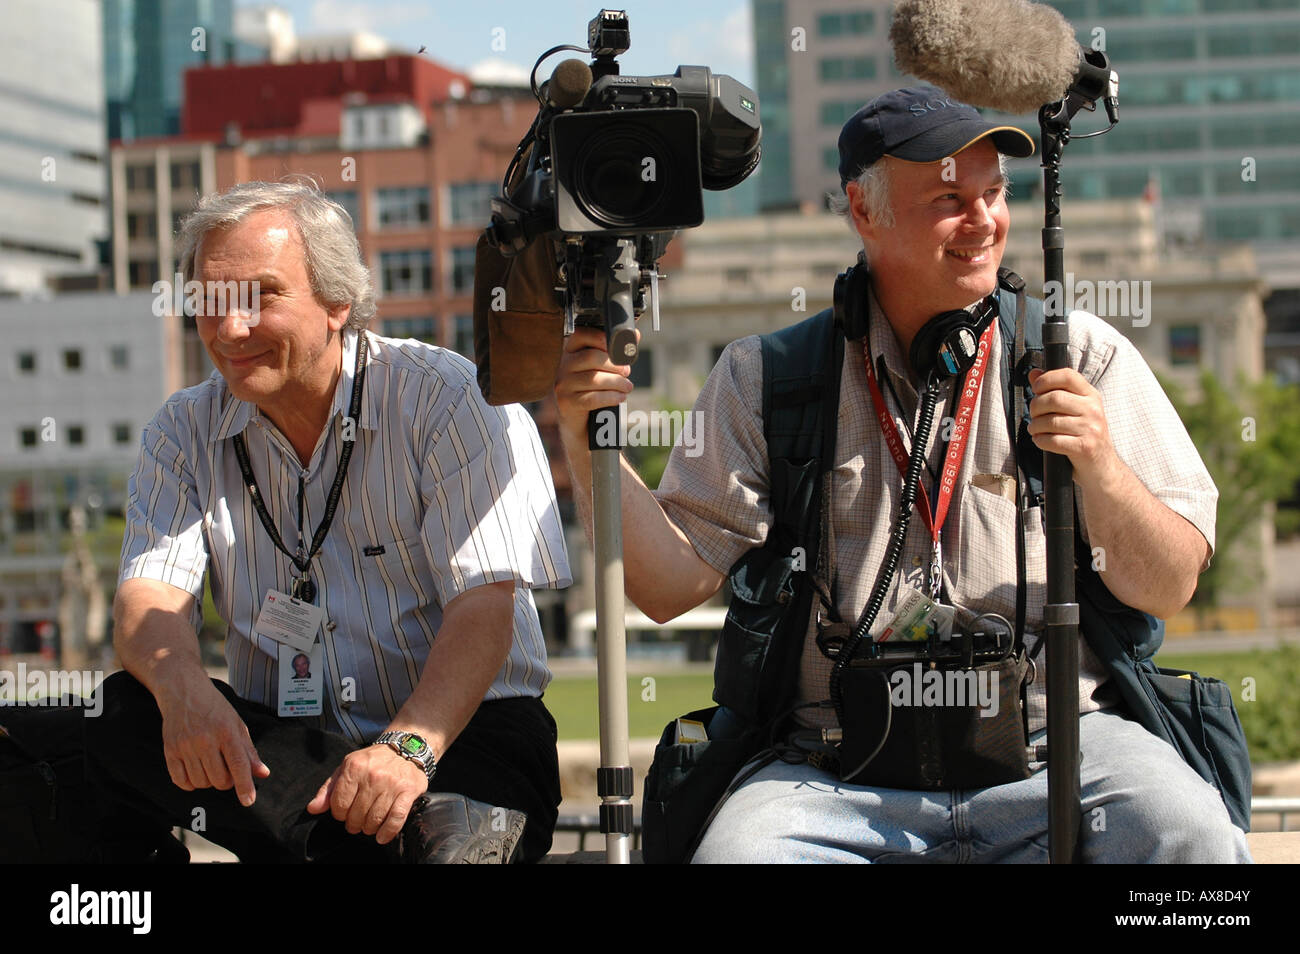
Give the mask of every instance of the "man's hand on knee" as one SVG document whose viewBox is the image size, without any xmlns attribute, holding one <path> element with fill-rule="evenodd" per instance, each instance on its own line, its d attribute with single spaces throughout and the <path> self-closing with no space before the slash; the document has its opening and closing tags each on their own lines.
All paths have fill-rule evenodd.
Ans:
<svg viewBox="0 0 1300 954">
<path fill-rule="evenodd" d="M 242 805 L 251 806 L 255 800 L 254 778 L 268 778 L 271 770 L 261 760 L 250 738 L 247 727 L 225 697 L 209 682 L 206 687 L 187 694 L 159 701 L 165 760 L 172 782 L 185 791 L 206 788 L 225 790 L 234 788 Z"/>
<path fill-rule="evenodd" d="M 344 822 L 348 832 L 375 836 L 379 844 L 386 844 L 394 839 L 402 829 L 415 800 L 427 790 L 429 780 L 418 766 L 399 755 L 386 745 L 373 745 L 349 754 L 330 778 L 323 784 L 306 809 L 313 814 L 321 814 L 328 810 L 337 821 Z"/>
</svg>

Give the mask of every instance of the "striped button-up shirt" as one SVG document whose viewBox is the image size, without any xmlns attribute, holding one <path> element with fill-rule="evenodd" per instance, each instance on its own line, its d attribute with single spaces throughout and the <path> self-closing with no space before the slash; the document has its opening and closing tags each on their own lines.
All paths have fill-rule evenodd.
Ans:
<svg viewBox="0 0 1300 954">
<path fill-rule="evenodd" d="M 757 335 L 728 345 L 694 406 L 711 426 L 701 454 L 693 458 L 674 448 L 656 496 L 705 562 L 724 574 L 745 551 L 764 542 L 771 523 L 766 442 L 761 419 L 762 358 Z M 1144 360 L 1127 338 L 1096 316 L 1074 312 L 1069 323 L 1069 364 L 1101 393 L 1111 439 L 1117 453 L 1158 500 L 1190 521 L 1213 547 L 1217 491 L 1183 425 Z M 1001 382 L 1004 349 L 999 331 L 995 331 L 989 365 L 973 416 L 974 423 L 942 533 L 944 585 L 964 626 L 981 613 L 998 613 L 1014 623 L 1016 604 L 1015 460 L 1006 422 Z M 830 534 L 835 563 L 834 592 L 842 618 L 852 626 L 860 621 L 884 559 L 901 497 L 901 479 L 874 413 L 866 377 L 864 347 L 846 347 L 842 376 L 835 466 L 832 473 Z M 919 419 L 919 401 L 897 338 L 872 294 L 868 343 L 886 402 L 908 450 Z M 922 518 L 912 516 L 899 568 L 870 632 L 877 636 L 896 614 L 907 586 L 925 592 L 932 544 Z M 1026 512 L 1026 644 L 1032 649 L 1042 628 L 1046 589 L 1045 537 L 1038 507 Z M 816 647 L 815 599 L 798 678 L 800 703 L 827 699 L 831 663 Z M 1111 706 L 1105 669 L 1080 636 L 1080 712 Z M 922 477 L 931 493 L 945 453 L 941 420 L 951 388 L 942 391 Z M 1045 650 L 1027 698 L 1031 731 L 1045 726 Z M 1086 509 L 1091 503 L 1076 483 L 1083 538 L 1087 540 Z M 833 724 L 833 712 L 812 709 L 807 722 Z"/>
<path fill-rule="evenodd" d="M 514 642 L 485 699 L 541 695 L 549 680 L 544 641 L 530 588 L 568 586 L 571 578 L 548 462 L 533 421 L 520 406 L 490 407 L 481 398 L 472 364 L 453 352 L 427 345 L 369 335 L 360 420 L 347 420 L 358 337 L 351 329 L 344 331 L 342 366 L 330 418 L 305 468 L 288 441 L 254 405 L 234 398 L 220 374 L 172 396 L 144 430 L 140 462 L 128 485 L 127 522 L 119 579 L 149 578 L 175 585 L 196 597 L 192 621 L 199 626 L 205 569 L 216 608 L 227 625 L 226 651 L 230 683 L 242 698 L 276 707 L 278 700 L 278 643 L 253 631 L 256 618 L 268 590 L 290 591 L 295 567 L 269 538 L 246 491 L 231 438 L 243 433 L 252 470 L 269 514 L 287 548 L 295 550 L 299 535 L 297 501 L 300 477 L 304 488 L 303 541 L 310 541 L 324 513 L 340 457 L 345 426 L 355 431 L 356 443 L 336 514 L 309 570 L 323 614 L 324 710 L 319 725 L 363 743 L 383 731 L 417 684 L 447 603 L 473 586 L 514 580 Z"/>
</svg>

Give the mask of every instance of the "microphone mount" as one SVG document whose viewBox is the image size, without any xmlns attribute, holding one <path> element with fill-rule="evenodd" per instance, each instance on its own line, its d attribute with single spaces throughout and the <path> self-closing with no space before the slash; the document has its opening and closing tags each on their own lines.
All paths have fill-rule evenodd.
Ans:
<svg viewBox="0 0 1300 954">
<path fill-rule="evenodd" d="M 1078 860 L 1078 835 L 1081 815 L 1079 761 L 1078 670 L 1079 608 L 1076 598 L 1074 567 L 1075 509 L 1072 463 L 1065 455 L 1044 453 L 1044 513 L 1046 518 L 1047 596 L 1044 608 L 1045 638 L 1047 642 L 1047 693 L 1049 860 L 1053 863 L 1071 863 Z M 1060 216 L 1060 165 L 1063 149 L 1070 139 L 1070 121 L 1080 109 L 1095 111 L 1097 99 L 1103 99 L 1110 126 L 1091 135 L 1106 133 L 1118 123 L 1118 77 L 1103 52 L 1086 50 L 1078 73 L 1062 100 L 1042 106 L 1039 111 L 1044 192 L 1044 227 L 1042 233 L 1045 287 L 1045 320 L 1043 329 L 1045 371 L 1070 367 L 1068 317 L 1062 312 L 1064 296 L 1049 291 L 1063 288 L 1065 235 Z"/>
</svg>

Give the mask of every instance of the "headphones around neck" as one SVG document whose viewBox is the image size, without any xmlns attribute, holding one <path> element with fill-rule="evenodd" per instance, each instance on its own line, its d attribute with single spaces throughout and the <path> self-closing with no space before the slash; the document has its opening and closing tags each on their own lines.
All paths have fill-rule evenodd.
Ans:
<svg viewBox="0 0 1300 954">
<path fill-rule="evenodd" d="M 963 377 L 975 362 L 979 337 L 996 314 L 997 289 L 972 313 L 962 309 L 946 311 L 934 316 L 914 335 L 908 356 L 910 364 L 921 382 L 928 382 L 933 374 L 940 381 L 955 377 Z M 833 297 L 834 315 L 849 341 L 861 338 L 868 333 L 870 276 L 864 250 L 858 254 L 858 262 L 837 277 Z"/>
</svg>

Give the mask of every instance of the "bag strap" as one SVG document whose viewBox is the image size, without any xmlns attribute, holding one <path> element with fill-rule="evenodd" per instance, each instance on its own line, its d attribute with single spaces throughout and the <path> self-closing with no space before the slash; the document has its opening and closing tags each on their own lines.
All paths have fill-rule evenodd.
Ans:
<svg viewBox="0 0 1300 954">
<path fill-rule="evenodd" d="M 1033 446 L 1026 452 L 1019 441 L 1029 437 L 1027 429 L 1029 422 L 1028 402 L 1033 398 L 1028 381 L 1028 371 L 1035 366 L 1041 367 L 1043 314 L 1041 302 L 1032 301 L 1026 296 L 1024 280 L 1010 269 L 1000 268 L 998 274 L 999 284 L 998 321 L 1003 350 L 1001 380 L 1005 417 L 1016 465 L 1016 562 L 1017 570 L 1015 644 L 1023 647 L 1027 598 L 1026 537 L 1025 511 L 1035 503 L 1041 504 L 1042 486 L 1041 450 Z M 1041 639 L 1034 652 L 1035 658 L 1043 645 Z"/>
<path fill-rule="evenodd" d="M 796 594 L 812 594 L 821 542 L 822 488 L 827 472 L 834 466 L 841 376 L 846 339 L 830 308 L 804 321 L 761 337 L 763 382 L 762 391 L 762 415 L 769 462 L 769 497 L 772 509 L 772 524 L 764 548 L 774 554 L 790 554 L 796 546 L 802 549 L 804 560 L 795 577 Z M 808 614 L 786 611 L 773 634 L 772 661 L 764 666 L 766 688 L 776 692 L 776 705 L 766 715 L 777 716 L 795 690 Z M 790 602 L 797 608 L 806 601 L 798 597 Z"/>
</svg>

